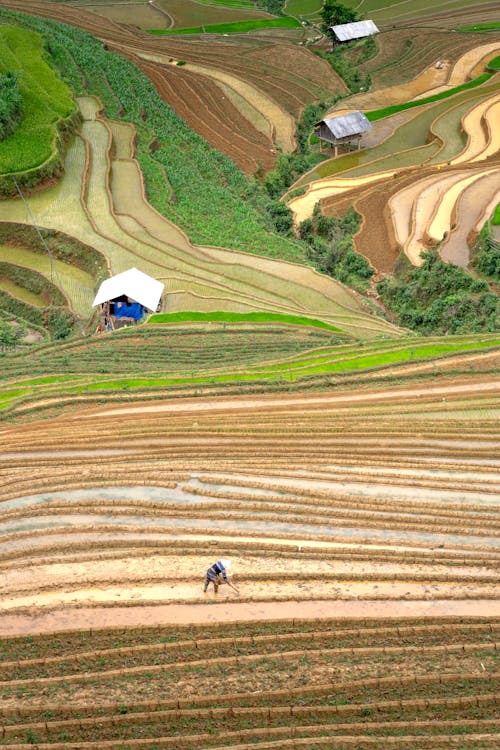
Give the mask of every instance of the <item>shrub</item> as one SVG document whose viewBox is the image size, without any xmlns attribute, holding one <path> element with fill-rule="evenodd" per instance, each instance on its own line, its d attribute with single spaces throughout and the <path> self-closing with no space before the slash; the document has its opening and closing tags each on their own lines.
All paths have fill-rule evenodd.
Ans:
<svg viewBox="0 0 500 750">
<path fill-rule="evenodd" d="M 319 202 L 314 209 L 313 216 L 302 222 L 299 227 L 299 237 L 307 242 L 309 247 L 308 256 L 318 270 L 362 291 L 366 288 L 366 284 L 373 274 L 374 270 L 363 256 L 355 252 L 352 245 L 352 235 L 358 230 L 360 219 L 359 215 L 351 208 L 343 218 L 323 216 Z"/>
<path fill-rule="evenodd" d="M 479 235 L 474 248 L 473 257 L 471 265 L 482 275 L 495 281 L 500 281 L 500 244 L 494 240 L 488 223 L 484 225 Z"/>
<path fill-rule="evenodd" d="M 411 269 L 398 278 L 386 278 L 379 283 L 377 288 L 382 300 L 395 315 L 398 323 L 403 326 L 427 335 L 434 334 L 451 334 L 472 333 L 498 330 L 500 324 L 498 297 L 490 291 L 486 282 L 476 279 L 459 267 L 443 262 L 435 250 L 423 254 L 424 262 L 421 267 Z"/>
</svg>

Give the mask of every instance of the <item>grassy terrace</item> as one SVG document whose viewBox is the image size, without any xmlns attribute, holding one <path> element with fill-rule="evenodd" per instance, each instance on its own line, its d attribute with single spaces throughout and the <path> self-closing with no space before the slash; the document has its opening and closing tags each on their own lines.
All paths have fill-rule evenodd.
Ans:
<svg viewBox="0 0 500 750">
<path fill-rule="evenodd" d="M 456 29 L 459 31 L 470 32 L 478 32 L 500 30 L 500 22 L 492 22 L 490 23 L 484 23 L 476 24 L 468 26 L 460 26 Z"/>
<path fill-rule="evenodd" d="M 269 28 L 294 28 L 302 26 L 297 19 L 289 17 L 279 18 L 262 20 L 258 19 L 246 21 L 241 21 L 230 23 L 210 24 L 197 27 L 187 28 L 163 29 L 155 29 L 149 30 L 149 33 L 158 35 L 187 34 L 233 34 L 251 32 Z"/>
<path fill-rule="evenodd" d="M 19 72 L 19 85 L 23 100 L 24 116 L 18 129 L 0 144 L 0 174 L 13 173 L 21 173 L 39 166 L 46 162 L 57 152 L 56 141 L 61 122 L 74 116 L 77 110 L 68 88 L 54 73 L 45 60 L 41 36 L 23 29 L 2 25 L 0 29 L 0 72 L 5 73 L 14 71 Z"/>
<path fill-rule="evenodd" d="M 481 85 L 487 81 L 492 77 L 493 73 L 484 73 L 473 80 L 434 95 L 417 100 L 394 105 L 380 109 L 371 111 L 366 113 L 367 119 L 372 122 L 405 110 L 421 106 L 448 98 L 463 91 L 466 91 Z M 496 58 L 491 62 L 492 67 L 496 60 L 500 61 L 500 58 Z"/>
<path fill-rule="evenodd" d="M 22 354 L 4 356 L 2 360 L 4 384 L 0 391 L 0 408 L 7 415 L 21 406 L 44 397 L 72 399 L 91 394 L 98 398 L 100 393 L 120 395 L 163 394 L 171 390 L 218 386 L 242 388 L 263 385 L 281 388 L 335 376 L 355 377 L 382 372 L 388 368 L 435 362 L 435 368 L 448 357 L 469 353 L 495 351 L 500 347 L 500 339 L 496 336 L 400 340 L 365 343 L 342 344 L 333 331 L 301 325 L 280 327 L 277 323 L 264 322 L 254 331 L 246 329 L 245 324 L 232 322 L 230 317 L 217 323 L 207 323 L 203 326 L 192 316 L 194 322 L 186 328 L 179 323 L 124 329 L 109 336 L 42 347 L 31 351 L 30 367 L 31 378 L 25 378 L 25 360 Z"/>
<path fill-rule="evenodd" d="M 316 327 L 340 333 L 340 329 L 325 322 L 311 318 L 288 315 L 284 315 L 269 313 L 233 313 L 221 312 L 203 313 L 181 312 L 179 313 L 163 313 L 152 315 L 149 321 L 152 324 L 163 324 L 185 322 L 211 322 L 234 323 L 280 323 L 294 325 L 299 325 Z"/>
</svg>

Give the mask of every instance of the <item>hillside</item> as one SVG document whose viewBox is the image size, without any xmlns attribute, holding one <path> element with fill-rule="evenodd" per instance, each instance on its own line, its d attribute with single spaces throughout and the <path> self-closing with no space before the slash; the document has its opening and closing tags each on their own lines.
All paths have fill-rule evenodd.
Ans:
<svg viewBox="0 0 500 750">
<path fill-rule="evenodd" d="M 500 324 L 498 292 L 498 120 L 500 39 L 494 3 L 363 3 L 363 11 L 382 27 L 373 44 L 355 43 L 335 53 L 319 28 L 322 0 L 157 0 L 145 2 L 5 0 L 0 11 L 2 34 L 40 51 L 40 82 L 53 75 L 54 91 L 67 92 L 74 133 L 58 145 L 61 171 L 0 201 L 0 744 L 13 750 L 178 750 L 490 749 L 500 742 L 498 713 Z M 134 266 L 166 285 L 159 309 L 138 325 L 107 329 L 91 306 L 100 282 Z M 354 109 L 365 111 L 373 125 L 357 152 L 321 153 L 313 127 L 320 118 Z M 228 560 L 231 584 L 204 590 L 205 572 L 216 560 Z M 47 103 L 47 121 L 60 117 Z M 468 22 L 493 28 L 463 29 Z"/>
</svg>

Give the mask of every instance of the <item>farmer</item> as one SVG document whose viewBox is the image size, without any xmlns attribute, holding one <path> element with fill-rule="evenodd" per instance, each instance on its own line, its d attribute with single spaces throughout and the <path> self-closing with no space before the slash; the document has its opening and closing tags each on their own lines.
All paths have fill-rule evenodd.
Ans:
<svg viewBox="0 0 500 750">
<path fill-rule="evenodd" d="M 240 593 L 227 577 L 227 572 L 231 567 L 231 560 L 221 559 L 210 567 L 207 571 L 203 591 L 206 592 L 210 583 L 213 583 L 214 589 L 214 593 L 217 594 L 219 586 L 225 583 L 235 590 L 238 595 Z"/>
</svg>

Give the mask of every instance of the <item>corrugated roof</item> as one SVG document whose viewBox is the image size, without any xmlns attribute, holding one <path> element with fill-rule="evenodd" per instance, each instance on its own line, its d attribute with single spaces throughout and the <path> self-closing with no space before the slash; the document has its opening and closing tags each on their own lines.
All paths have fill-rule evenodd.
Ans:
<svg viewBox="0 0 500 750">
<path fill-rule="evenodd" d="M 135 268 L 132 268 L 103 281 L 93 302 L 93 306 L 95 306 L 124 295 L 137 302 L 151 311 L 155 311 L 159 302 L 165 285 Z"/>
<path fill-rule="evenodd" d="M 365 37 L 379 32 L 379 30 L 372 20 L 366 20 L 362 21 L 354 22 L 329 27 L 333 32 L 339 41 L 345 41 Z"/>
<path fill-rule="evenodd" d="M 352 135 L 357 135 L 373 128 L 373 126 L 362 112 L 358 111 L 354 111 L 346 114 L 331 117 L 323 120 L 324 123 L 336 138 L 343 138 Z"/>
</svg>

